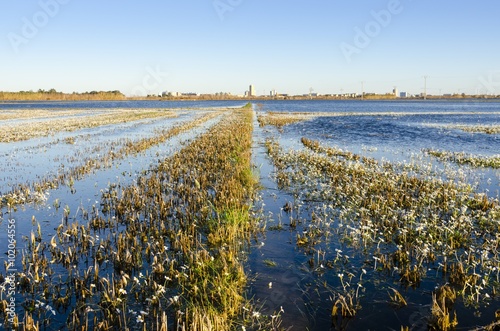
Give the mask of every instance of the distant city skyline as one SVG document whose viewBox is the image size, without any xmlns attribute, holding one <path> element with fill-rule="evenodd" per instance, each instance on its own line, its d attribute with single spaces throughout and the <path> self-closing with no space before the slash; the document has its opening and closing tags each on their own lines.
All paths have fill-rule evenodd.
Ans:
<svg viewBox="0 0 500 331">
<path fill-rule="evenodd" d="M 211 0 L 200 2 L 185 2 L 152 0 L 145 5 L 137 2 L 53 0 L 4 1 L 0 5 L 0 51 L 1 70 L 0 91 L 54 89 L 68 93 L 98 90 L 120 90 L 128 96 L 137 95 L 160 94 L 164 91 L 181 91 L 203 93 L 227 92 L 240 96 L 252 83 L 258 96 L 273 92 L 297 95 L 309 93 L 310 88 L 319 94 L 354 93 L 389 93 L 395 88 L 413 94 L 426 92 L 431 95 L 454 94 L 500 94 L 500 46 L 498 40 L 500 3 L 493 0 L 479 2 L 387 0 L 334 1 L 330 0 L 311 2 L 276 0 L 268 3 L 262 0 L 246 1 Z"/>
</svg>

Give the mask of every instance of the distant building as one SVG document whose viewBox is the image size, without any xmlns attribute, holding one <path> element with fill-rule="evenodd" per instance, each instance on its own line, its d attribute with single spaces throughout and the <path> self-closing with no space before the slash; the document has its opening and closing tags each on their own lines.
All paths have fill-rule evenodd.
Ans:
<svg viewBox="0 0 500 331">
<path fill-rule="evenodd" d="M 277 95 L 277 91 L 275 90 L 271 90 L 270 93 L 270 97 L 276 97 Z"/>
<path fill-rule="evenodd" d="M 399 94 L 398 93 L 398 89 L 396 88 L 394 88 L 393 91 L 394 96 L 397 98 Z"/>
<path fill-rule="evenodd" d="M 249 96 L 251 97 L 256 95 L 255 93 L 255 89 L 253 85 L 251 85 L 250 84 L 249 89 L 248 93 L 249 91 Z"/>
<path fill-rule="evenodd" d="M 181 96 L 181 93 L 179 92 L 166 92 L 168 91 L 162 93 L 163 98 L 164 97 L 177 97 Z"/>
<path fill-rule="evenodd" d="M 357 96 L 357 94 L 355 93 L 343 93 L 341 94 L 335 94 L 334 96 L 337 98 L 342 98 L 340 99 L 344 98 L 346 99 L 349 98 L 356 98 Z"/>
<path fill-rule="evenodd" d="M 408 92 L 401 92 L 400 94 L 400 98 L 408 98 L 409 96 Z"/>
</svg>

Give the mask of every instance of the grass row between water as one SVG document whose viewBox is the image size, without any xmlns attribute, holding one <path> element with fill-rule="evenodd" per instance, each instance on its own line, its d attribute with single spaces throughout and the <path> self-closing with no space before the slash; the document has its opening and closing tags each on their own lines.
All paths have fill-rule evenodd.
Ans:
<svg viewBox="0 0 500 331">
<path fill-rule="evenodd" d="M 314 118 L 314 116 L 310 114 L 304 113 L 288 113 L 272 112 L 268 112 L 264 115 L 258 116 L 258 121 L 260 126 L 272 125 L 277 127 L 277 128 L 282 130 L 283 126 Z"/>
<path fill-rule="evenodd" d="M 491 157 L 481 156 L 477 156 L 461 152 L 452 152 L 433 149 L 427 149 L 423 151 L 432 156 L 437 158 L 442 161 L 446 161 L 455 163 L 468 165 L 474 167 L 487 167 L 491 168 L 496 169 L 500 168 L 500 155 L 490 156 Z"/>
<path fill-rule="evenodd" d="M 67 316 L 64 327 L 71 330 L 141 329 L 146 330 L 230 330 L 239 325 L 250 326 L 260 315 L 243 295 L 247 278 L 243 266 L 250 239 L 255 230 L 254 220 L 250 216 L 250 202 L 255 182 L 250 163 L 252 136 L 252 111 L 247 108 L 229 111 L 222 122 L 177 153 L 161 162 L 158 167 L 138 179 L 135 185 L 123 188 L 113 183 L 103 195 L 101 201 L 102 213 L 94 206 L 90 211 L 81 207 L 74 218 L 70 218 L 71 211 L 64 209 L 64 218 L 50 242 L 44 241 L 41 226 L 28 237 L 22 260 L 23 271 L 17 274 L 17 291 L 23 298 L 24 316 L 16 317 L 14 327 L 33 328 L 49 326 L 56 315 Z M 0 301 L 0 314 L 5 317 L 6 301 Z M 5 281 L 4 276 L 0 274 L 0 282 Z"/>
<path fill-rule="evenodd" d="M 10 192 L 0 195 L 0 207 L 14 208 L 19 204 L 35 202 L 36 203 L 44 202 L 46 198 L 45 192 L 50 189 L 54 189 L 61 185 L 65 184 L 71 187 L 75 180 L 79 180 L 92 171 L 112 166 L 116 162 L 126 157 L 140 153 L 156 145 L 163 143 L 172 137 L 184 132 L 192 129 L 221 114 L 222 113 L 214 111 L 191 121 L 177 125 L 171 128 L 158 131 L 155 136 L 141 139 L 137 141 L 128 140 L 119 148 L 113 144 L 110 146 L 101 145 L 97 147 L 100 150 L 107 146 L 107 150 L 101 152 L 102 156 L 95 158 L 83 157 L 83 164 L 66 169 L 55 176 L 47 177 L 33 183 L 19 184 L 13 187 Z"/>
<path fill-rule="evenodd" d="M 281 188 L 294 194 L 295 200 L 291 208 L 290 229 L 298 228 L 295 242 L 298 248 L 311 255 L 318 257 L 318 262 L 311 258 L 310 265 L 323 273 L 331 272 L 338 276 L 342 287 L 332 293 L 332 319 L 340 324 L 355 316 L 362 307 L 365 282 L 374 279 L 394 279 L 402 287 L 418 288 L 422 282 L 435 282 L 435 290 L 428 294 L 429 312 L 427 327 L 433 330 L 450 330 L 460 325 L 461 317 L 455 315 L 454 305 L 460 300 L 462 305 L 474 308 L 498 299 L 500 288 L 500 207 L 497 201 L 482 194 L 473 194 L 468 186 L 431 178 L 419 178 L 390 164 L 321 145 L 318 141 L 303 138 L 302 142 L 307 149 L 299 151 L 285 151 L 274 139 L 267 142 L 268 152 L 276 167 L 276 179 Z M 410 304 L 394 289 L 389 300 L 399 307 Z M 300 214 L 300 210 L 312 210 L 310 220 L 300 220 L 295 217 Z M 325 259 L 325 255 L 334 255 L 334 259 Z M 353 260 L 351 256 L 361 256 L 359 261 Z"/>
<path fill-rule="evenodd" d="M 69 132 L 85 128 L 92 128 L 105 125 L 109 125 L 147 119 L 166 117 L 176 117 L 175 113 L 171 111 L 155 110 L 124 110 L 119 112 L 108 113 L 95 115 L 76 117 L 50 119 L 45 121 L 35 121 L 28 123 L 13 124 L 1 126 L 0 134 L 0 142 L 4 143 L 21 141 L 31 139 L 37 137 L 42 137 L 61 132 Z"/>
</svg>

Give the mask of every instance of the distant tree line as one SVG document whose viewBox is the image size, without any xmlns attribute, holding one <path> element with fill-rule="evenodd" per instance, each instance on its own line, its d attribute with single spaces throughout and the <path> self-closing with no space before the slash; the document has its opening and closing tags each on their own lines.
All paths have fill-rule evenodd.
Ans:
<svg viewBox="0 0 500 331">
<path fill-rule="evenodd" d="M 125 100 L 126 96 L 118 90 L 110 91 L 94 91 L 79 93 L 78 92 L 68 93 L 59 92 L 52 88 L 53 89 L 47 90 L 39 89 L 38 91 L 34 91 L 4 92 L 0 91 L 0 101 L 34 101 L 57 100 Z"/>
</svg>

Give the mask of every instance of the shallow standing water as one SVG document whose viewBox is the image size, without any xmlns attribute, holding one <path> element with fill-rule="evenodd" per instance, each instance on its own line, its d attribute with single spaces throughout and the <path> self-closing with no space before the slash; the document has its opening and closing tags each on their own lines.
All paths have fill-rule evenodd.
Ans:
<svg viewBox="0 0 500 331">
<path fill-rule="evenodd" d="M 253 105 L 258 115 L 270 111 L 323 113 L 309 120 L 286 126 L 281 132 L 272 127 L 259 128 L 255 122 L 255 140 L 254 159 L 261 175 L 263 212 L 269 220 L 267 232 L 254 247 L 249 257 L 248 266 L 254 280 L 250 286 L 250 293 L 262 306 L 264 314 L 273 314 L 283 308 L 283 326 L 298 330 L 340 329 L 345 326 L 332 325 L 331 313 L 334 295 L 345 285 L 339 276 L 351 272 L 355 275 L 350 283 L 355 287 L 361 275 L 363 287 L 360 291 L 362 308 L 356 317 L 346 322 L 345 329 L 352 330 L 366 329 L 374 330 L 399 329 L 401 325 L 411 325 L 413 330 L 426 330 L 430 306 L 428 296 L 436 283 L 426 279 L 417 287 L 400 288 L 397 274 L 381 275 L 377 272 L 370 254 L 352 248 L 333 239 L 325 240 L 321 251 L 310 252 L 296 246 L 297 234 L 308 230 L 312 212 L 321 209 L 322 205 L 305 203 L 293 192 L 278 189 L 274 176 L 274 170 L 262 144 L 267 137 L 274 137 L 287 149 L 302 149 L 300 138 L 305 136 L 331 146 L 394 163 L 430 164 L 432 176 L 452 175 L 471 184 L 477 192 L 485 192 L 492 198 L 499 197 L 500 170 L 459 166 L 437 161 L 422 154 L 423 148 L 433 148 L 489 156 L 500 154 L 500 134 L 468 133 L 454 127 L 458 125 L 500 125 L 500 102 L 445 101 L 379 101 L 266 101 Z M 46 204 L 20 207 L 8 216 L 17 220 L 19 245 L 26 245 L 25 239 L 37 228 L 31 222 L 32 217 L 42 224 L 44 240 L 50 241 L 56 227 L 63 221 L 63 207 L 67 204 L 70 210 L 70 220 L 78 218 L 83 208 L 99 207 L 101 195 L 112 182 L 125 186 L 134 181 L 141 172 L 146 171 L 160 158 L 166 157 L 194 135 L 181 136 L 136 157 L 124 160 L 111 169 L 96 172 L 75 183 L 76 194 L 65 186 L 51 191 Z M 1 167 L 9 166 L 8 182 L 31 181 L 50 172 L 56 172 L 59 166 L 54 160 L 70 153 L 77 155 L 79 145 L 50 144 L 53 139 L 37 139 L 5 146 Z M 87 107 L 92 109 L 123 108 L 183 108 L 241 107 L 242 102 L 95 102 L 61 103 L 57 102 L 0 104 L 0 112 L 12 109 L 50 109 L 54 111 Z M 95 135 L 94 145 L 98 145 L 101 140 L 118 139 L 131 133 L 148 136 L 159 126 L 168 126 L 190 118 L 190 114 L 184 117 L 157 122 L 118 126 L 116 130 L 84 130 L 69 135 Z M 500 303 L 498 293 L 478 309 L 457 305 L 460 327 L 469 328 L 490 323 Z M 387 302 L 389 287 L 396 287 L 410 302 L 407 307 L 395 309 Z M 327 262 L 336 259 L 338 255 L 349 256 L 345 269 L 327 267 Z M 5 216 L 0 224 L 0 248 L 3 252 L 6 248 L 7 221 Z M 282 210 L 286 203 L 303 206 L 291 213 Z M 27 173 L 12 171 L 22 160 Z M 64 316 L 56 311 L 59 322 L 64 326 Z M 295 219 L 301 220 L 294 229 L 289 225 Z M 8 256 L 1 254 L 0 262 L 3 266 Z M 438 274 L 431 265 L 428 274 Z M 366 274 L 360 275 L 360 267 L 366 268 Z M 54 208 L 56 201 L 61 204 L 61 208 Z M 0 184 L 5 191 L 6 181 Z M 332 221 L 332 228 L 339 225 Z"/>
<path fill-rule="evenodd" d="M 438 161 L 424 154 L 422 150 L 428 148 L 459 152 L 480 156 L 494 156 L 500 154 L 500 134 L 469 133 L 456 128 L 461 125 L 500 125 L 500 102 L 408 101 L 373 102 L 341 101 L 298 101 L 278 102 L 262 102 L 256 108 L 257 114 L 264 115 L 268 112 L 318 112 L 316 117 L 285 126 L 280 131 L 271 126 L 255 129 L 255 159 L 264 188 L 262 192 L 262 214 L 269 218 L 268 231 L 249 257 L 249 268 L 257 275 L 250 291 L 268 314 L 275 314 L 283 307 L 283 326 L 296 330 L 399 330 L 402 325 L 410 326 L 412 330 L 427 330 L 431 309 L 430 294 L 440 282 L 439 265 L 429 265 L 427 275 L 418 286 L 403 287 L 400 283 L 398 273 L 382 274 L 377 272 L 370 251 L 364 252 L 333 239 L 326 239 L 317 250 L 311 251 L 297 246 L 297 237 L 310 229 L 312 213 L 319 214 L 322 205 L 301 200 L 301 193 L 278 189 L 273 166 L 264 146 L 265 139 L 274 138 L 287 150 L 302 150 L 301 137 L 319 140 L 322 144 L 394 164 L 409 164 L 424 169 L 427 176 L 469 183 L 477 193 L 486 193 L 490 198 L 499 200 L 500 169 L 477 168 Z M 496 309 L 500 308 L 500 299 L 497 294 L 475 309 L 459 301 L 455 305 L 460 328 L 468 329 L 492 323 Z M 343 292 L 343 286 L 354 290 L 360 297 L 361 308 L 354 318 L 339 320 L 331 318 L 334 296 Z M 390 304 L 389 296 L 394 287 L 409 301 L 407 306 L 398 309 Z M 289 212 L 283 211 L 287 202 L 301 209 Z M 346 257 L 346 264 L 341 268 L 331 262 Z M 339 222 L 332 221 L 332 228 L 339 227 Z M 348 274 L 352 275 L 346 286 Z"/>
<path fill-rule="evenodd" d="M 29 277 L 41 277 L 62 289 L 63 293 L 67 293 L 65 286 L 78 274 L 88 272 L 93 266 L 83 257 L 68 269 L 54 261 L 46 261 L 50 266 L 51 272 L 39 275 L 32 264 L 24 266 L 34 250 L 43 256 L 49 256 L 46 246 L 60 234 L 59 227 L 74 224 L 86 225 L 89 219 L 87 215 L 97 215 L 103 219 L 112 219 L 111 215 L 105 212 L 105 200 L 102 196 L 135 183 L 138 177 L 157 167 L 159 162 L 167 158 L 219 122 L 223 116 L 215 114 L 210 119 L 184 132 L 180 131 L 165 141 L 155 143 L 142 152 L 112 159 L 112 163 L 97 167 L 77 178 L 68 177 L 59 187 L 45 190 L 41 201 L 8 207 L 6 198 L 2 197 L 2 209 L 0 215 L 0 263 L 3 267 L 1 274 L 0 301 L 15 298 L 16 308 L 22 322 L 25 310 L 34 312 L 34 316 L 39 319 L 43 329 L 54 331 L 68 326 L 68 310 L 44 304 L 46 294 L 39 289 L 30 295 L 12 291 L 6 278 L 12 272 L 20 273 L 25 270 Z M 9 193 L 10 189 L 20 184 L 29 186 L 53 178 L 75 166 L 79 167 L 88 160 L 97 159 L 119 149 L 126 144 L 132 144 L 143 139 L 152 137 L 211 113 L 213 103 L 206 103 L 204 109 L 186 109 L 184 103 L 179 103 L 174 110 L 176 117 L 144 120 L 87 128 L 19 142 L 1 144 L 2 156 L 0 166 L 3 170 L 0 180 L 0 190 L 2 194 Z M 111 231 L 94 231 L 90 238 L 97 249 L 102 249 Z M 56 103 L 42 106 L 52 108 L 53 113 L 77 105 Z M 101 274 L 113 276 L 113 266 L 106 261 L 100 267 Z M 73 253 L 80 247 L 73 241 L 69 246 Z M 240 106 L 240 103 L 225 103 L 226 107 Z M 12 105 L 1 104 L 0 108 L 9 109 Z M 34 246 L 42 244 L 42 253 Z M 141 310 L 143 305 L 138 302 L 134 304 Z M 5 326 L 2 314 L 0 329 Z M 106 104 L 98 104 L 104 111 Z M 15 104 L 14 108 L 27 106 Z M 67 232 L 63 236 L 72 237 Z M 37 287 L 37 282 L 29 286 Z M 142 108 L 149 106 L 145 103 Z M 48 319 L 50 325 L 45 324 Z"/>
<path fill-rule="evenodd" d="M 484 156 L 500 155 L 500 134 L 494 134 L 465 132 L 455 126 L 500 126 L 500 102 L 492 101 L 286 101 L 282 102 L 270 101 L 261 103 L 263 112 L 298 112 L 323 113 L 310 120 L 286 126 L 279 137 L 283 144 L 295 147 L 300 146 L 300 138 L 304 136 L 321 141 L 328 145 L 375 158 L 380 160 L 385 159 L 391 161 L 409 161 L 426 148 L 431 148 Z M 500 170 L 484 168 L 480 169 L 471 169 L 465 166 L 461 168 L 472 183 L 479 180 L 481 191 L 488 190 L 489 194 L 499 198 Z M 454 166 L 435 163 L 437 168 Z"/>
</svg>

